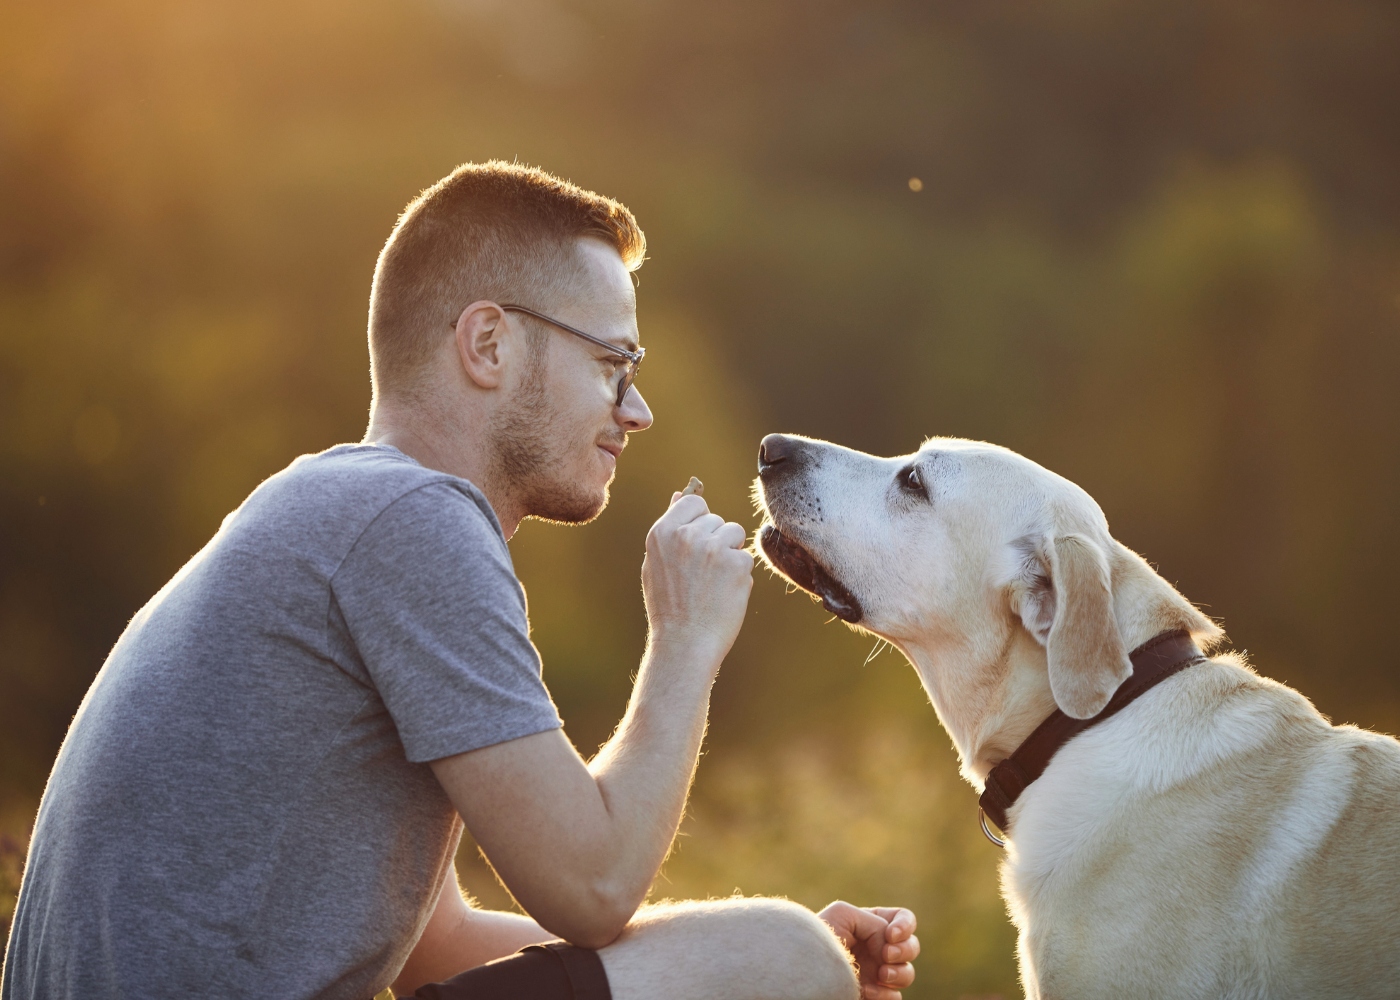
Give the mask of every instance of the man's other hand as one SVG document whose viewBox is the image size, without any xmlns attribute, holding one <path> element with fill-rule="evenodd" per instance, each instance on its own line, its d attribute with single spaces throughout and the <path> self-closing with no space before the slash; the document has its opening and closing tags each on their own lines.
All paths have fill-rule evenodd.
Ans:
<svg viewBox="0 0 1400 1000">
<path fill-rule="evenodd" d="M 732 645 L 742 625 L 752 584 L 753 556 L 746 549 L 747 533 L 742 526 L 710 512 L 702 496 L 676 494 L 669 509 L 655 522 L 647 536 L 642 581 L 653 645 L 685 646 L 713 660 L 716 668 Z"/>
<path fill-rule="evenodd" d="M 837 900 L 818 914 L 833 930 L 855 959 L 864 1000 L 901 1000 L 900 990 L 912 984 L 915 974 L 911 963 L 919 956 L 920 946 L 916 934 L 916 917 L 910 910 L 901 908 L 861 908 Z"/>
</svg>

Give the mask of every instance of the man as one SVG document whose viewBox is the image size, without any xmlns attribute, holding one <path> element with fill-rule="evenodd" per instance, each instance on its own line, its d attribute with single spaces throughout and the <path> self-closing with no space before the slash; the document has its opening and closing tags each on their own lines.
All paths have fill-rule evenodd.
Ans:
<svg viewBox="0 0 1400 1000">
<path fill-rule="evenodd" d="M 650 636 L 631 701 L 615 737 L 587 764 L 564 735 L 544 685 L 506 543 L 525 516 L 582 524 L 601 512 L 628 433 L 647 429 L 653 417 L 633 383 L 640 359 L 631 273 L 642 261 L 645 238 L 624 206 L 532 169 L 495 163 L 462 166 L 407 207 L 378 260 L 369 310 L 373 403 L 365 441 L 302 458 L 260 486 L 132 621 L 93 684 L 64 742 L 39 811 L 4 971 L 3 998 L 265 997 L 366 999 L 387 987 L 426 998 L 760 998 L 897 1000 L 919 949 L 910 912 L 834 904 L 818 917 L 784 900 L 740 900 L 638 909 L 676 833 L 701 743 L 712 682 L 742 623 L 753 570 L 743 528 L 709 512 L 701 496 L 678 496 L 649 532 L 642 573 Z M 458 891 L 452 860 L 464 822 L 529 917 L 470 909 Z"/>
</svg>

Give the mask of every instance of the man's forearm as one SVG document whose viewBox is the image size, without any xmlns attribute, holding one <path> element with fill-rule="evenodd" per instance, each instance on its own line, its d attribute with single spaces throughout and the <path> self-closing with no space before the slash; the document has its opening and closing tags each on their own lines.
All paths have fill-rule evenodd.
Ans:
<svg viewBox="0 0 1400 1000">
<path fill-rule="evenodd" d="M 682 816 L 706 728 L 710 692 L 720 659 L 695 643 L 679 644 L 652 642 L 647 650 L 629 706 L 617 731 L 590 764 L 619 846 L 614 868 L 630 884 L 622 891 L 639 905 L 670 848 Z"/>
<path fill-rule="evenodd" d="M 752 556 L 743 550 L 744 529 L 707 512 L 699 496 L 680 497 L 649 532 L 643 582 L 652 633 L 630 704 L 616 735 L 587 766 L 561 731 L 543 732 L 431 762 L 435 773 L 479 843 L 519 902 L 542 926 L 575 943 L 597 948 L 613 940 L 640 905 L 676 833 L 703 738 L 711 685 L 721 662 L 737 635 L 751 586 Z"/>
<path fill-rule="evenodd" d="M 548 932 L 528 917 L 517 913 L 469 908 L 465 934 L 470 946 L 464 954 L 470 959 L 469 968 L 510 955 L 529 945 L 557 940 L 557 936 Z"/>
</svg>

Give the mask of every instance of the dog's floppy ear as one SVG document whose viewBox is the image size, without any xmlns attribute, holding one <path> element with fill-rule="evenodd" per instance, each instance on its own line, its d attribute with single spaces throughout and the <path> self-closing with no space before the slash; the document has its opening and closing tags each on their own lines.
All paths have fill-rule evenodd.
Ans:
<svg viewBox="0 0 1400 1000">
<path fill-rule="evenodd" d="M 1020 616 L 1027 629 L 1046 647 L 1051 691 L 1058 708 L 1073 718 L 1090 718 L 1102 710 L 1122 682 L 1131 675 L 1132 667 L 1114 615 L 1110 568 L 1105 553 L 1091 538 L 1073 533 L 1043 538 L 1030 558 L 1033 579 L 1018 590 L 1017 603 Z"/>
</svg>

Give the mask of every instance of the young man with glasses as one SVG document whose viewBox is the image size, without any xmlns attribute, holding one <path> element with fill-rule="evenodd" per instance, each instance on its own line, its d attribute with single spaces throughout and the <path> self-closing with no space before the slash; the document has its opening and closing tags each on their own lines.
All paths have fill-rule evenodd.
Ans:
<svg viewBox="0 0 1400 1000">
<path fill-rule="evenodd" d="M 195 557 L 135 617 L 103 667 L 70 729 L 42 802 L 7 958 L 3 998 L 219 996 L 366 999 L 385 987 L 426 998 L 593 1000 L 714 1000 L 897 1000 L 919 950 L 911 912 L 834 904 L 818 916 L 788 901 L 752 899 L 639 908 L 676 833 L 703 736 L 711 684 L 742 623 L 753 571 L 744 529 L 710 512 L 701 496 L 677 496 L 648 534 L 642 579 L 651 634 L 630 703 L 616 734 L 590 763 L 568 741 L 544 684 L 506 542 L 525 516 L 582 524 L 600 513 L 628 434 L 649 427 L 653 416 L 633 384 L 641 359 L 631 274 L 644 257 L 644 238 L 626 207 L 536 170 L 492 162 L 462 167 L 420 195 L 402 215 L 377 263 L 370 308 L 373 403 L 365 441 L 302 458 L 260 486 Z M 452 860 L 464 822 L 529 917 L 471 909 L 458 892 Z"/>
</svg>

